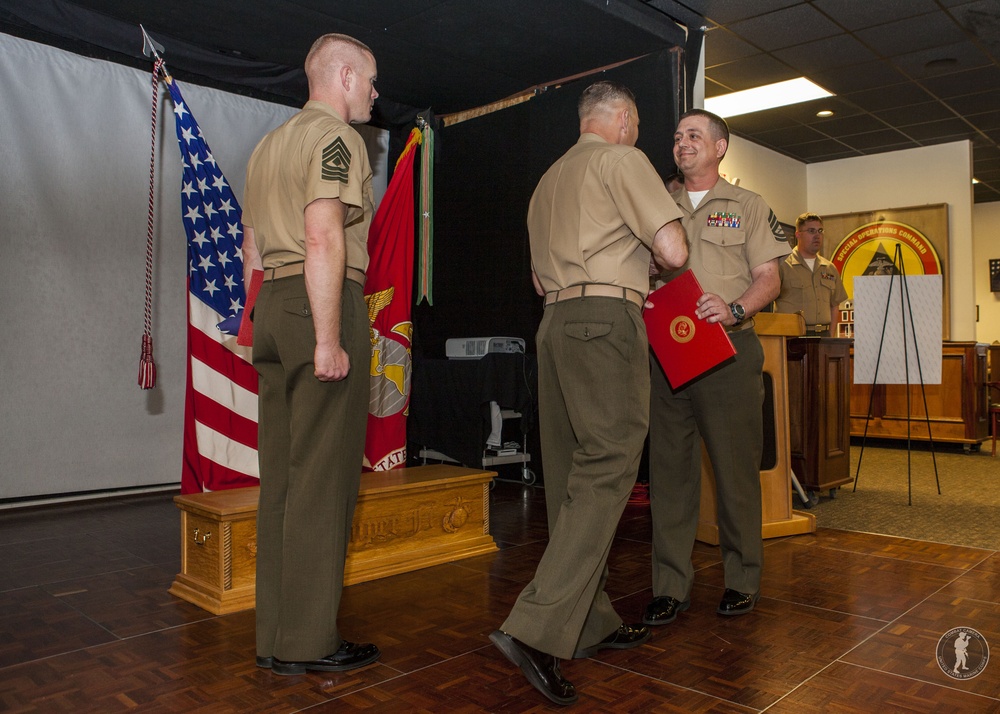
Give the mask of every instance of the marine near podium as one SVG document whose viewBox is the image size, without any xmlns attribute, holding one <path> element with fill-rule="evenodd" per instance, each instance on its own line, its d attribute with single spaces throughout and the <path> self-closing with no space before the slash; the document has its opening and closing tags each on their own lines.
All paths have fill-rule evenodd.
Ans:
<svg viewBox="0 0 1000 714">
<path fill-rule="evenodd" d="M 692 270 L 705 292 L 696 302 L 696 320 L 724 325 L 737 354 L 733 361 L 674 392 L 657 360 L 651 354 L 650 445 L 650 492 L 653 548 L 652 583 L 654 597 L 642 614 L 645 625 L 667 625 L 689 607 L 694 574 L 691 558 L 697 530 L 701 492 L 701 458 L 703 442 L 716 476 L 719 535 L 726 588 L 716 611 L 723 616 L 750 613 L 758 599 L 763 561 L 760 467 L 763 444 L 763 348 L 753 328 L 752 316 L 778 295 L 778 263 L 790 250 L 776 217 L 760 195 L 728 183 L 719 173 L 719 165 L 728 149 L 729 131 L 724 119 L 698 108 L 682 115 L 674 135 L 674 160 L 684 176 L 683 187 L 672 194 L 681 211 L 690 246 L 690 257 L 684 267 Z M 658 287 L 679 273 L 662 274 Z"/>
</svg>

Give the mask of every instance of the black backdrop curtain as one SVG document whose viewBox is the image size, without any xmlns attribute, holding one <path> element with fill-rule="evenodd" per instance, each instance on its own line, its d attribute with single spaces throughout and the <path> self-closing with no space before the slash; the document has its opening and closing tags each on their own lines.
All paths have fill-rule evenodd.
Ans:
<svg viewBox="0 0 1000 714">
<path fill-rule="evenodd" d="M 576 105 L 581 92 L 592 82 L 606 78 L 623 83 L 635 92 L 640 122 L 638 145 L 664 177 L 673 172 L 672 145 L 680 92 L 677 66 L 684 59 L 677 50 L 667 50 L 610 70 L 565 84 L 519 105 L 442 129 L 436 138 L 434 252 L 434 306 L 422 304 L 414 308 L 414 357 L 444 357 L 446 339 L 456 337 L 512 336 L 524 338 L 529 352 L 534 352 L 534 334 L 542 315 L 542 303 L 532 287 L 526 216 L 530 197 L 543 172 L 578 139 L 579 133 Z"/>
</svg>

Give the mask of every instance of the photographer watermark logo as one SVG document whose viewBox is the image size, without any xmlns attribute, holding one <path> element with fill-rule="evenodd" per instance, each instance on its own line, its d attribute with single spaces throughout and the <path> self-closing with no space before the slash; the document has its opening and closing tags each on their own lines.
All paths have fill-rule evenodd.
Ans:
<svg viewBox="0 0 1000 714">
<path fill-rule="evenodd" d="M 980 633 L 973 629 L 966 627 L 959 627 L 946 632 L 940 639 L 936 648 L 937 662 L 942 671 L 951 678 L 963 680 L 978 676 L 985 668 L 989 659 L 989 648 L 987 642 Z"/>
</svg>

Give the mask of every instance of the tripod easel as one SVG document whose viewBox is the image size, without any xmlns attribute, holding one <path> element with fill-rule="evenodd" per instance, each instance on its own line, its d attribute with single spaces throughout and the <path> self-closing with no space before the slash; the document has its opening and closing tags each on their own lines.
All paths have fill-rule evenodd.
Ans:
<svg viewBox="0 0 1000 714">
<path fill-rule="evenodd" d="M 913 345 L 922 397 L 929 440 L 938 494 L 942 495 L 937 467 L 920 355 L 919 344 L 916 338 L 912 309 L 900 244 L 896 243 L 892 262 L 897 272 L 890 279 L 879 345 L 872 382 L 872 387 L 865 419 L 865 427 L 852 492 L 856 492 L 872 411 L 872 407 L 885 338 L 894 282 L 898 274 L 900 286 L 900 304 L 903 350 L 906 380 L 907 436 L 907 457 L 908 505 L 912 505 L 911 451 L 911 428 L 910 367 L 907 346 L 907 324 L 913 339 Z"/>
</svg>

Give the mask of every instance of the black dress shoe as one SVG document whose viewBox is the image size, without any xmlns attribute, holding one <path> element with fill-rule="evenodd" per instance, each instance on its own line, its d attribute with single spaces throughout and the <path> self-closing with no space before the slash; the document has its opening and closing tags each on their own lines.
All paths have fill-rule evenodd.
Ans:
<svg viewBox="0 0 1000 714">
<path fill-rule="evenodd" d="M 655 597 L 647 606 L 643 614 L 642 622 L 647 625 L 663 625 L 671 623 L 676 619 L 679 613 L 688 610 L 690 606 L 690 600 L 681 601 L 669 596 Z"/>
<path fill-rule="evenodd" d="M 368 643 L 353 643 L 344 640 L 339 649 L 334 653 L 319 659 L 310 661 L 284 661 L 272 657 L 272 672 L 281 675 L 299 675 L 309 671 L 338 672 L 347 671 L 359 668 L 374 662 L 380 657 L 380 651 L 376 645 Z"/>
<path fill-rule="evenodd" d="M 547 698 L 556 704 L 567 705 L 574 703 L 578 698 L 574 686 L 562 677 L 559 667 L 559 661 L 556 657 L 539 651 L 521 642 L 505 632 L 498 630 L 489 635 L 490 639 L 509 661 L 518 666 L 530 683 Z"/>
<path fill-rule="evenodd" d="M 256 656 L 256 666 L 260 668 L 269 669 L 273 666 L 273 657 L 266 657 Z"/>
<path fill-rule="evenodd" d="M 616 631 L 593 646 L 577 650 L 572 657 L 576 659 L 591 657 L 601 649 L 627 649 L 639 646 L 648 641 L 652 634 L 648 627 L 641 625 L 628 625 L 623 623 Z"/>
<path fill-rule="evenodd" d="M 717 610 L 718 614 L 729 616 L 741 615 L 751 612 L 759 597 L 759 593 L 748 594 L 727 588 Z"/>
</svg>

